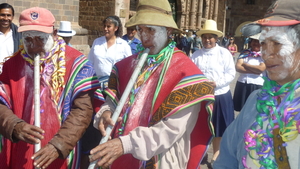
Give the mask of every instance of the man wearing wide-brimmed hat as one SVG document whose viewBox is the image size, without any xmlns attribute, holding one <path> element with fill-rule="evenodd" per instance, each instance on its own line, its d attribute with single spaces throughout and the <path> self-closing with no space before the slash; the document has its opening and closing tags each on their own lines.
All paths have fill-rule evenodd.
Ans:
<svg viewBox="0 0 300 169">
<path fill-rule="evenodd" d="M 226 48 L 220 47 L 217 43 L 217 39 L 223 35 L 223 33 L 217 29 L 217 23 L 213 20 L 206 20 L 204 25 L 202 29 L 196 33 L 202 38 L 203 48 L 197 51 L 193 54 L 191 58 L 193 62 L 197 65 L 207 78 L 210 79 L 210 83 L 216 88 L 214 92 L 216 100 L 214 104 L 212 121 L 214 126 L 215 133 L 215 137 L 213 140 L 213 150 L 214 154 L 212 158 L 212 162 L 216 159 L 219 153 L 219 149 L 220 141 L 224 132 L 226 128 L 234 119 L 234 113 L 232 97 L 230 89 L 230 84 L 234 78 L 236 73 L 234 64 L 231 53 Z"/>
<path fill-rule="evenodd" d="M 262 58 L 266 66 L 266 74 L 264 83 L 262 89 L 254 91 L 248 98 L 246 103 L 236 120 L 228 127 L 222 139 L 220 153 L 219 157 L 215 163 L 214 169 L 235 168 L 243 169 L 248 168 L 257 169 L 261 168 L 274 169 L 294 169 L 299 168 L 300 164 L 300 144 L 299 130 L 300 118 L 299 114 L 300 102 L 299 103 L 300 95 L 300 22 L 300 5 L 299 0 L 276 0 L 269 8 L 264 18 L 244 26 L 242 30 L 243 35 L 249 36 L 261 33 L 259 40 L 261 44 L 261 48 Z"/>
<path fill-rule="evenodd" d="M 68 46 L 73 46 L 70 43 L 71 40 L 74 35 L 76 35 L 76 31 L 71 29 L 71 22 L 69 21 L 60 21 L 59 29 L 58 30 L 57 34 L 64 39 L 64 40 Z"/>
<path fill-rule="evenodd" d="M 115 128 L 112 135 L 112 140 L 98 146 L 91 151 L 91 161 L 99 160 L 96 165 L 106 167 L 111 165 L 111 169 L 125 169 L 152 168 L 174 169 L 197 168 L 200 164 L 202 158 L 210 141 L 212 134 L 210 123 L 211 104 L 214 100 L 213 95 L 213 88 L 208 81 L 197 67 L 184 53 L 175 47 L 176 43 L 169 38 L 173 31 L 178 31 L 177 26 L 173 19 L 169 2 L 166 0 L 159 0 L 153 1 L 145 0 L 141 0 L 138 6 L 136 15 L 131 18 L 126 24 L 127 27 L 136 26 L 142 43 L 143 47 L 150 49 L 149 55 L 137 79 L 120 116 L 120 121 L 115 124 Z M 115 65 L 110 77 L 108 88 L 105 92 L 107 95 L 106 101 L 101 108 L 95 117 L 94 126 L 99 129 L 103 135 L 106 135 L 105 128 L 107 124 L 114 125 L 110 118 L 113 112 L 142 53 L 140 52 L 119 62 Z"/>
</svg>

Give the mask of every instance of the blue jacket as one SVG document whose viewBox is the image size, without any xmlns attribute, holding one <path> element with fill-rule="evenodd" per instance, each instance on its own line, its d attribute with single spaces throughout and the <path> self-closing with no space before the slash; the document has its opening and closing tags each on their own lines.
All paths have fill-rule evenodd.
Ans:
<svg viewBox="0 0 300 169">
<path fill-rule="evenodd" d="M 22 34 L 17 31 L 18 29 L 18 28 L 13 22 L 10 27 L 11 27 L 12 31 L 13 40 L 14 46 L 14 53 L 18 51 L 20 45 L 20 41 L 22 38 Z"/>
<path fill-rule="evenodd" d="M 133 54 L 137 53 L 138 51 L 137 47 L 139 44 L 142 45 L 140 40 L 136 38 L 135 37 L 131 43 L 129 43 L 129 40 L 127 34 L 123 36 L 122 39 L 123 39 L 130 45 L 132 53 Z"/>
</svg>

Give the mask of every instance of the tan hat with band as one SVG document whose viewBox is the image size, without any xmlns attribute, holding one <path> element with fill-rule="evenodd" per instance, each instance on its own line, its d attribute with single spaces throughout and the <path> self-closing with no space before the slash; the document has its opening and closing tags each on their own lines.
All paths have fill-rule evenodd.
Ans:
<svg viewBox="0 0 300 169">
<path fill-rule="evenodd" d="M 283 0 L 275 0 L 268 9 L 263 19 L 258 20 L 247 24 L 242 27 L 241 31 L 244 36 L 249 36 L 254 35 L 261 32 L 261 26 L 287 26 L 300 24 L 300 1 L 298 0 L 287 0 L 289 1 Z"/>
<path fill-rule="evenodd" d="M 138 25 L 150 25 L 168 27 L 172 28 L 180 32 L 180 31 L 173 18 L 172 13 L 171 7 L 168 1 L 166 0 L 140 0 L 138 5 L 136 14 L 132 17 L 130 19 L 125 25 L 126 27 L 130 27 Z"/>
<path fill-rule="evenodd" d="M 198 31 L 197 32 L 196 34 L 200 36 L 203 34 L 214 34 L 218 36 L 219 37 L 223 36 L 223 33 L 217 29 L 217 25 L 215 21 L 213 20 L 206 20 L 204 24 L 202 29 Z"/>
<path fill-rule="evenodd" d="M 263 19 L 261 19 L 254 22 L 256 23 L 265 26 L 286 26 L 298 24 L 300 23 L 300 1 L 298 0 L 275 0 L 268 9 Z"/>
<path fill-rule="evenodd" d="M 261 34 L 262 33 L 258 33 L 258 34 L 253 35 L 248 38 L 259 40 L 259 38 Z"/>
</svg>

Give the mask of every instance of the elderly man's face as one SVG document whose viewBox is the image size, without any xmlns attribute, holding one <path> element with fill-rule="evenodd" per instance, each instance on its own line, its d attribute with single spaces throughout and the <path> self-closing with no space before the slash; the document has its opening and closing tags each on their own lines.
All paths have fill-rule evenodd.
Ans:
<svg viewBox="0 0 300 169">
<path fill-rule="evenodd" d="M 295 46 L 297 39 L 295 38 L 297 34 L 290 32 L 295 30 L 288 30 L 287 27 L 265 27 L 261 34 L 260 40 L 262 48 L 262 57 L 265 63 L 268 76 L 270 79 L 275 81 L 279 84 L 282 85 L 289 82 L 300 78 L 299 63 L 300 65 L 300 49 Z"/>
<path fill-rule="evenodd" d="M 168 37 L 171 33 L 172 29 L 170 28 L 163 27 L 157 26 L 141 25 L 138 25 L 138 34 L 141 40 L 142 44 L 145 48 L 149 48 L 150 50 L 149 55 L 157 54 L 166 46 L 168 41 Z"/>
<path fill-rule="evenodd" d="M 54 44 L 54 40 L 52 34 L 45 33 L 37 31 L 26 31 L 22 33 L 22 39 L 24 44 L 24 48 L 25 48 L 27 54 L 33 58 L 36 54 L 41 54 L 39 55 L 45 54 L 45 53 L 50 51 Z"/>
<path fill-rule="evenodd" d="M 204 48 L 209 49 L 210 49 L 216 46 L 217 38 L 216 40 L 217 36 L 213 34 L 204 34 L 201 36 L 202 40 L 202 41 Z"/>
</svg>

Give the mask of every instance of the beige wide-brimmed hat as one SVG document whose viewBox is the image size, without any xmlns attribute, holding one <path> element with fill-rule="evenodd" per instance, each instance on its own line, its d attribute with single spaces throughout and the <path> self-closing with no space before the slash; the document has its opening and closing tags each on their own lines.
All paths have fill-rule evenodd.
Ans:
<svg viewBox="0 0 300 169">
<path fill-rule="evenodd" d="M 203 34 L 214 34 L 218 36 L 219 37 L 223 36 L 223 33 L 217 29 L 217 25 L 215 21 L 213 20 L 206 20 L 202 29 L 198 31 L 197 32 L 196 34 L 200 36 Z"/>
<path fill-rule="evenodd" d="M 262 33 L 258 33 L 258 34 L 253 35 L 248 38 L 259 40 L 259 38 L 261 34 Z"/>
<path fill-rule="evenodd" d="M 136 14 L 132 17 L 130 19 L 125 25 L 125 27 L 129 27 L 139 25 L 149 25 L 158 26 L 169 27 L 175 29 L 175 32 L 181 32 L 178 28 L 178 27 L 174 20 L 172 15 L 172 11 L 169 3 L 168 0 L 140 0 L 138 5 Z"/>
</svg>

